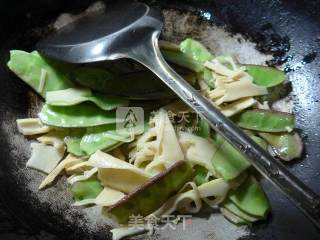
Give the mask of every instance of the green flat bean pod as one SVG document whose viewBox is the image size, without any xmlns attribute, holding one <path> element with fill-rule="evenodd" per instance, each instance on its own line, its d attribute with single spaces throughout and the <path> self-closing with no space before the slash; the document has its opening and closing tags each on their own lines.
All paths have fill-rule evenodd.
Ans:
<svg viewBox="0 0 320 240">
<path fill-rule="evenodd" d="M 237 124 L 241 127 L 246 129 L 264 132 L 286 132 L 291 131 L 294 127 L 294 116 L 290 114 L 281 112 L 256 109 L 258 110 L 248 110 L 241 113 L 237 115 L 234 119 Z"/>
<path fill-rule="evenodd" d="M 67 151 L 70 153 L 71 153 L 76 156 L 83 156 L 87 155 L 80 147 L 80 143 L 82 138 L 85 133 L 86 129 L 82 128 L 84 129 L 75 129 L 70 131 L 68 135 L 64 139 L 64 141 L 67 147 Z"/>
<path fill-rule="evenodd" d="M 245 225 L 249 224 L 249 222 L 238 216 L 226 208 L 222 207 L 221 206 L 220 210 L 223 216 L 229 221 L 234 224 L 239 225 Z"/>
<path fill-rule="evenodd" d="M 270 209 L 270 205 L 268 200 L 265 194 L 259 184 L 253 176 L 249 176 L 237 189 L 230 191 L 228 198 L 240 209 L 246 213 L 257 217 L 264 218 Z"/>
<path fill-rule="evenodd" d="M 55 61 L 47 59 L 41 56 L 36 52 L 29 53 L 24 51 L 18 50 L 10 50 L 10 59 L 7 64 L 10 70 L 12 71 L 20 78 L 31 87 L 39 94 L 43 97 L 45 97 L 47 91 L 51 91 L 64 89 L 73 87 L 74 85 L 70 80 L 68 74 L 64 70 L 72 67 L 66 63 L 62 68 L 63 63 L 52 64 L 56 62 Z M 41 79 L 41 74 L 42 75 L 42 82 Z"/>
<path fill-rule="evenodd" d="M 127 106 L 128 104 L 128 100 L 121 98 L 94 93 L 90 89 L 76 88 L 69 88 L 64 90 L 52 91 L 48 91 L 46 95 L 46 103 L 50 105 L 57 106 L 71 106 L 76 105 L 80 103 L 88 101 L 93 103 L 102 109 L 107 111 L 112 110 L 118 107 Z"/>
<path fill-rule="evenodd" d="M 190 38 L 188 38 L 186 39 L 180 43 L 180 51 L 192 59 L 201 63 L 212 60 L 213 58 L 212 54 L 198 41 L 194 40 Z"/>
<path fill-rule="evenodd" d="M 195 165 L 197 166 L 194 166 L 194 176 L 195 174 L 194 180 L 197 186 L 201 185 L 206 182 L 207 182 L 206 178 L 208 173 L 208 170 L 204 167 L 199 165 Z"/>
<path fill-rule="evenodd" d="M 178 192 L 183 186 L 183 185 L 193 177 L 193 169 L 187 162 L 183 161 L 179 161 L 171 167 L 164 172 L 157 175 L 151 179 L 149 181 L 133 192 L 126 196 L 112 207 L 103 209 L 104 213 L 116 219 L 120 224 L 124 224 L 128 222 L 130 216 L 139 214 L 142 216 L 146 216 L 152 213 L 160 207 L 164 203 L 168 200 L 168 198 Z"/>
<path fill-rule="evenodd" d="M 75 70 L 73 74 L 75 81 L 84 86 L 103 93 L 130 98 L 131 99 L 158 99 L 164 97 L 174 96 L 172 91 L 154 74 L 151 71 L 147 70 L 140 71 L 123 74 L 114 74 L 106 70 L 97 68 L 87 67 L 82 67 Z"/>
<path fill-rule="evenodd" d="M 259 220 L 261 218 L 254 216 L 253 216 L 243 211 L 235 204 L 229 199 L 228 199 L 221 205 L 225 208 L 237 216 L 243 219 L 248 222 L 254 222 Z"/>
<path fill-rule="evenodd" d="M 264 133 L 259 133 L 259 135 L 263 138 L 272 146 L 273 146 L 274 152 L 282 159 L 286 161 L 290 161 L 290 160 L 301 157 L 301 156 L 303 149 L 303 145 L 302 141 L 300 137 L 297 133 L 282 133 L 278 134 Z"/>
<path fill-rule="evenodd" d="M 73 184 L 70 188 L 70 190 L 73 196 L 76 201 L 81 201 L 87 199 L 95 199 L 103 189 L 103 187 L 100 182 L 96 177 L 93 177 L 87 180 L 77 182 Z"/>
<path fill-rule="evenodd" d="M 225 141 L 216 152 L 213 157 L 212 159 L 212 163 L 215 169 L 223 178 L 227 180 L 231 180 L 235 178 L 239 175 L 249 167 L 251 166 L 250 162 L 239 152 L 232 146 L 227 142 Z"/>
<path fill-rule="evenodd" d="M 211 70 L 210 70 L 206 68 L 204 68 L 202 72 L 198 73 L 198 78 L 204 80 L 204 82 L 208 85 L 210 89 L 214 89 L 215 87 L 215 79 L 212 74 Z"/>
<path fill-rule="evenodd" d="M 188 56 L 180 51 L 176 51 L 161 49 L 161 52 L 166 60 L 179 66 L 184 67 L 197 73 L 203 71 L 204 67 L 203 63 L 197 61 Z"/>
<path fill-rule="evenodd" d="M 107 124 L 109 125 L 104 125 L 100 126 L 87 128 L 86 132 L 82 138 L 80 144 L 80 149 L 85 152 L 89 155 L 92 154 L 98 150 L 110 150 L 118 146 L 124 142 L 130 137 L 130 133 L 125 131 L 120 132 L 119 130 L 116 130 L 116 125 L 114 124 Z"/>
<path fill-rule="evenodd" d="M 82 103 L 77 105 L 64 107 L 56 106 L 51 106 L 47 104 L 44 105 L 40 113 L 39 112 L 39 117 L 44 124 L 52 126 L 63 127 L 71 127 L 69 128 L 78 127 L 87 127 L 115 123 L 121 120 L 116 119 L 115 112 L 107 111 L 102 110 L 94 105 L 89 103 Z"/>
<path fill-rule="evenodd" d="M 278 69 L 271 67 L 262 66 L 258 65 L 246 65 L 245 64 L 247 73 L 252 76 L 255 84 L 266 87 L 273 87 L 282 83 L 286 80 L 286 77 L 284 72 Z"/>
<path fill-rule="evenodd" d="M 221 175 L 224 179 L 228 180 L 232 180 L 238 176 L 244 171 L 251 166 L 250 162 L 246 158 L 246 157 L 225 140 L 222 140 L 222 136 L 217 138 L 219 148 L 214 155 L 212 159 L 212 163 L 217 173 Z M 267 145 L 264 140 L 258 137 L 252 136 L 252 139 L 262 147 L 266 149 Z"/>
<path fill-rule="evenodd" d="M 209 124 L 206 120 L 202 119 L 199 119 L 198 122 L 197 130 L 196 130 L 195 134 L 198 136 L 205 138 L 209 138 L 210 136 L 210 128 Z"/>
</svg>

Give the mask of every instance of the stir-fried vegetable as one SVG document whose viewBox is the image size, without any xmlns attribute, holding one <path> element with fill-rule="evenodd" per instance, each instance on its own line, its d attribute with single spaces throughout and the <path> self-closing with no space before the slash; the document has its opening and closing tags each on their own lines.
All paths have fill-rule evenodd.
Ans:
<svg viewBox="0 0 320 240">
<path fill-rule="evenodd" d="M 268 200 L 265 195 L 265 194 L 259 185 L 259 183 L 251 176 L 252 177 L 248 177 L 246 181 L 239 187 L 235 190 L 232 190 L 229 195 L 229 199 L 238 207 L 244 212 L 257 217 L 265 217 L 267 213 L 270 209 L 270 206 Z"/>
<path fill-rule="evenodd" d="M 74 154 L 76 156 L 84 156 L 87 154 L 80 148 L 80 144 L 83 136 L 85 132 L 85 129 L 81 128 L 79 129 L 74 129 L 69 132 L 68 137 L 67 135 L 64 139 L 64 141 L 67 147 L 67 151 L 70 153 Z"/>
<path fill-rule="evenodd" d="M 228 180 L 232 180 L 238 176 L 251 165 L 244 155 L 237 150 L 226 141 L 219 138 L 217 143 L 219 147 L 215 154 L 214 154 L 212 159 L 212 163 L 215 169 L 224 179 Z M 262 147 L 266 149 L 266 143 L 260 138 L 253 136 L 252 135 L 252 139 Z"/>
<path fill-rule="evenodd" d="M 228 199 L 223 204 L 223 206 L 224 208 L 233 213 L 233 214 L 247 222 L 254 222 L 259 220 L 259 217 L 254 216 L 247 213 L 241 210 L 238 206 Z"/>
<path fill-rule="evenodd" d="M 183 53 L 179 51 L 175 51 L 162 49 L 161 51 L 166 60 L 173 63 L 191 70 L 195 72 L 201 72 L 204 68 L 203 64 L 192 58 L 187 56 Z"/>
<path fill-rule="evenodd" d="M 252 165 L 244 155 L 211 129 L 207 121 L 196 116 L 188 106 L 179 106 L 178 101 L 165 107 L 166 110 L 160 108 L 165 103 L 159 100 L 165 98 L 169 100 L 175 96 L 153 73 L 129 61 L 119 62 L 111 64 L 105 69 L 94 67 L 72 65 L 43 57 L 36 52 L 29 53 L 13 49 L 10 53 L 8 66 L 12 71 L 44 98 L 45 102 L 37 118 L 21 119 L 17 120 L 18 130 L 25 135 L 40 135 L 35 139 L 39 142 L 30 144 L 33 150 L 27 166 L 37 169 L 48 174 L 38 189 L 43 189 L 53 183 L 60 174 L 65 174 L 76 206 L 84 206 L 97 205 L 103 207 L 103 213 L 115 219 L 119 224 L 127 224 L 130 216 L 137 215 L 145 217 L 152 213 L 158 217 L 175 212 L 184 213 L 198 213 L 204 203 L 213 208 L 220 207 L 221 212 L 227 219 L 236 224 L 249 224 L 265 218 L 270 209 L 269 202 L 258 182 L 247 169 Z M 303 145 L 298 133 L 294 132 L 294 115 L 269 109 L 270 104 L 284 95 L 285 75 L 281 70 L 269 67 L 253 65 L 243 65 L 230 56 L 214 56 L 203 44 L 188 37 L 178 45 L 166 42 L 160 42 L 161 50 L 166 60 L 172 63 L 177 72 L 192 85 L 198 88 L 202 95 L 210 100 L 225 116 L 230 117 L 257 143 L 264 149 L 272 150 L 279 158 L 288 161 L 301 156 Z M 155 112 L 145 114 L 148 127 L 139 135 L 127 129 L 117 129 L 117 123 L 129 119 L 117 119 L 116 108 L 140 103 L 151 108 Z M 154 98 L 162 105 L 156 106 L 154 101 L 145 102 Z"/>
<path fill-rule="evenodd" d="M 195 134 L 201 137 L 205 138 L 209 138 L 210 136 L 210 127 L 207 121 L 203 119 L 200 119 L 198 123 L 198 124 L 197 128 L 198 127 L 195 132 Z"/>
<path fill-rule="evenodd" d="M 47 91 L 52 91 L 64 89 L 69 88 L 75 86 L 70 80 L 66 73 L 62 71 L 57 65 L 53 66 L 51 61 L 51 65 L 48 60 L 44 58 L 36 52 L 30 53 L 18 50 L 11 50 L 10 53 L 10 59 L 7 65 L 11 71 L 12 71 L 31 87 L 39 94 L 43 97 L 45 97 Z"/>
<path fill-rule="evenodd" d="M 84 86 L 106 94 L 121 96 L 127 97 L 131 99 L 147 99 L 151 98 L 154 99 L 166 97 L 171 96 L 172 98 L 173 94 L 172 91 L 168 89 L 156 75 L 149 71 L 141 71 L 129 73 L 118 74 L 114 74 L 106 70 L 101 69 L 97 68 L 87 67 L 82 67 L 75 70 L 74 75 L 75 81 Z"/>
<path fill-rule="evenodd" d="M 52 128 L 48 126 L 42 124 L 42 123 L 39 118 L 28 118 L 26 119 L 17 119 L 17 125 L 19 132 L 23 134 L 24 135 L 28 135 L 43 134 L 48 132 L 52 130 Z"/>
<path fill-rule="evenodd" d="M 48 91 L 46 94 L 46 100 L 47 104 L 55 106 L 70 106 L 79 104 L 86 101 L 91 102 L 95 104 L 102 109 L 107 111 L 112 110 L 118 107 L 127 106 L 129 102 L 125 99 L 114 97 L 94 93 L 89 89 L 70 88 L 68 89 L 53 91 Z"/>
<path fill-rule="evenodd" d="M 109 150 L 117 146 L 122 142 L 126 142 L 130 137 L 130 133 L 127 131 L 122 131 L 122 135 L 119 130 L 116 130 L 116 128 L 115 124 L 109 124 L 107 125 L 102 125 L 100 126 L 87 128 L 86 132 L 82 138 L 80 144 L 80 149 L 85 152 L 89 155 L 94 153 L 98 150 Z"/>
<path fill-rule="evenodd" d="M 186 39 L 180 43 L 180 50 L 187 56 L 198 62 L 202 63 L 212 60 L 213 56 L 212 55 L 201 43 L 190 38 L 188 38 Z"/>
<path fill-rule="evenodd" d="M 247 129 L 264 132 L 289 132 L 293 130 L 294 126 L 294 119 L 293 115 L 286 113 L 264 110 L 248 110 L 238 115 L 235 120 L 240 127 Z"/>
<path fill-rule="evenodd" d="M 103 189 L 102 185 L 101 185 L 100 181 L 98 181 L 96 177 L 91 177 L 93 178 L 84 181 L 80 181 L 75 183 L 71 186 L 70 190 L 73 195 L 74 199 L 77 201 L 81 201 L 87 199 L 95 199 Z"/>
<path fill-rule="evenodd" d="M 112 207 L 106 210 L 107 214 L 108 214 L 116 218 L 119 223 L 127 223 L 130 216 L 139 214 L 143 216 L 150 214 L 159 208 L 168 198 L 174 194 L 179 191 L 184 184 L 192 177 L 193 171 L 190 165 L 187 162 L 181 161 L 175 164 L 164 172 L 158 175 L 143 185 L 137 190 L 133 192 L 124 198 Z"/>
<path fill-rule="evenodd" d="M 262 132 L 258 134 L 265 139 L 273 148 L 276 154 L 282 159 L 286 161 L 289 161 L 293 159 L 301 157 L 302 152 L 303 148 L 302 140 L 301 139 L 297 133 L 290 133 L 282 134 L 284 133 L 279 134 L 273 133 L 274 134 L 268 133 L 262 133 Z"/>
<path fill-rule="evenodd" d="M 204 81 L 208 86 L 210 89 L 214 89 L 215 87 L 215 78 L 213 76 L 212 71 L 208 70 L 210 69 L 204 68 L 206 69 L 202 69 L 204 70 L 198 74 L 198 76 L 200 80 L 204 80 Z"/>
<path fill-rule="evenodd" d="M 104 111 L 100 109 L 94 105 L 89 103 L 82 103 L 77 105 L 64 107 L 58 106 L 51 106 L 47 104 L 44 105 L 40 113 L 39 112 L 39 117 L 43 123 L 51 126 L 62 127 L 69 127 L 73 128 L 78 127 L 86 127 L 102 125 L 115 123 L 121 119 L 116 120 L 115 112 L 108 111 Z"/>
<path fill-rule="evenodd" d="M 266 87 L 273 87 L 282 83 L 286 78 L 284 72 L 275 68 L 268 67 L 255 65 L 246 65 L 246 70 L 253 78 L 255 83 L 258 85 Z"/>
<path fill-rule="evenodd" d="M 197 185 L 200 185 L 208 181 L 207 177 L 208 173 L 208 171 L 205 167 L 198 165 L 197 164 L 194 168 L 195 176 L 194 180 Z"/>
</svg>

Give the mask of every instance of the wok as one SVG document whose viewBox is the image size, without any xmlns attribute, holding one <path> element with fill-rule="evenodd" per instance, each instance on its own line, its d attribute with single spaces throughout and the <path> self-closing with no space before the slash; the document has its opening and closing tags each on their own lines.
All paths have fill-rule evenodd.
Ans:
<svg viewBox="0 0 320 240">
<path fill-rule="evenodd" d="M 162 37 L 171 40 L 180 40 L 187 36 L 192 36 L 204 41 L 212 50 L 221 51 L 223 47 L 233 46 L 231 53 L 242 54 L 244 62 L 255 58 L 262 62 L 268 59 L 268 64 L 282 64 L 288 73 L 289 80 L 292 84 L 292 96 L 297 127 L 301 132 L 305 145 L 304 159 L 287 164 L 291 171 L 317 192 L 320 193 L 320 130 L 319 126 L 320 120 L 320 86 L 319 82 L 320 72 L 319 52 L 320 42 L 320 1 L 278 0 L 242 0 L 236 1 L 226 0 L 214 1 L 186 0 L 184 1 L 145 1 L 163 9 L 166 21 L 166 28 Z M 8 213 L 13 215 L 17 224 L 35 239 L 109 239 L 111 235 L 107 222 L 98 215 L 97 209 L 81 210 L 71 206 L 71 196 L 65 189 L 64 181 L 60 180 L 55 187 L 42 192 L 37 193 L 36 189 L 42 177 L 40 173 L 25 168 L 25 163 L 30 153 L 28 141 L 18 133 L 15 124 L 15 119 L 35 116 L 42 102 L 27 86 L 6 68 L 9 49 L 33 50 L 36 42 L 52 29 L 48 26 L 63 12 L 79 13 L 95 1 L 87 0 L 64 1 L 60 0 L 24 1 L 12 0 L 0 2 L 0 121 L 1 125 L 0 132 L 0 187 L 1 201 Z M 262 180 L 262 184 L 272 204 L 272 213 L 267 220 L 247 228 L 238 228 L 230 224 L 218 214 L 205 211 L 195 216 L 185 230 L 178 226 L 176 230 L 159 231 L 153 236 L 143 235 L 134 239 L 259 239 L 263 240 L 292 239 L 320 239 L 320 234 L 309 222 L 284 196 L 268 183 Z M 23 238 L 17 231 L 14 239 Z M 108 6 L 113 1 L 105 1 Z"/>
</svg>

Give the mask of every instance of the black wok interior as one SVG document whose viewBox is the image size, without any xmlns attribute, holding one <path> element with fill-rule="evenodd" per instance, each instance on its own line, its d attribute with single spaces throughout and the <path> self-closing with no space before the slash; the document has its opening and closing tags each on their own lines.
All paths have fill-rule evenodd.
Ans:
<svg viewBox="0 0 320 240">
<path fill-rule="evenodd" d="M 292 94 L 297 127 L 302 134 L 305 144 L 305 152 L 302 160 L 291 162 L 288 166 L 297 176 L 320 194 L 320 112 L 320 55 L 320 1 L 284 0 L 241 0 L 237 1 L 227 0 L 191 0 L 177 1 L 164 0 L 160 1 L 144 1 L 160 7 L 178 9 L 182 11 L 194 11 L 201 15 L 201 11 L 211 12 L 212 16 L 211 21 L 217 24 L 226 26 L 231 32 L 243 34 L 257 43 L 257 47 L 263 52 L 274 54 L 274 60 L 268 64 L 284 64 L 293 87 Z M 8 58 L 8 50 L 13 49 L 33 50 L 35 44 L 47 31 L 46 25 L 51 22 L 62 12 L 79 12 L 95 1 L 85 0 L 64 1 L 60 0 L 27 0 L 23 1 L 13 0 L 3 0 L 0 4 L 0 124 L 0 190 L 2 203 L 11 214 L 15 215 L 17 223 L 22 226 L 32 235 L 38 236 L 41 231 L 41 239 L 55 239 L 54 235 L 59 239 L 102 239 L 103 235 L 98 234 L 91 236 L 72 225 L 66 225 L 48 209 L 38 209 L 28 198 L 28 192 L 17 187 L 18 182 L 12 172 L 12 158 L 14 149 L 9 146 L 3 128 L 5 122 L 11 120 L 8 116 L 13 114 L 18 118 L 29 116 L 30 98 L 27 86 L 7 70 L 6 65 Z M 264 188 L 267 193 L 272 204 L 272 213 L 268 220 L 252 226 L 252 234 L 247 238 L 266 240 L 291 239 L 304 239 L 313 240 L 320 239 L 320 234 L 298 210 L 281 194 L 268 183 L 263 182 Z M 10 130 L 16 134 L 16 129 Z"/>
</svg>

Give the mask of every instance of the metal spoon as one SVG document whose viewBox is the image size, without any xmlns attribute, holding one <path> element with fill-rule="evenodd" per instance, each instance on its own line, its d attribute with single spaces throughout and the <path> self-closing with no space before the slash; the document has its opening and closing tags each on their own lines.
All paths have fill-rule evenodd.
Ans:
<svg viewBox="0 0 320 240">
<path fill-rule="evenodd" d="M 168 65 L 161 55 L 158 46 L 158 38 L 163 27 L 162 16 L 160 12 L 142 3 L 133 2 L 115 6 L 106 13 L 101 12 L 94 15 L 85 17 L 63 28 L 54 34 L 38 43 L 37 48 L 42 54 L 72 63 L 85 63 L 124 58 L 131 58 L 141 63 L 152 71 L 186 103 L 210 123 L 212 127 L 236 148 L 246 156 L 257 170 L 277 187 L 299 208 L 303 211 L 310 220 L 320 229 L 320 199 L 318 195 L 287 170 L 285 166 L 271 156 L 252 140 L 210 103 L 207 99 L 202 96 L 173 70 Z"/>
</svg>

